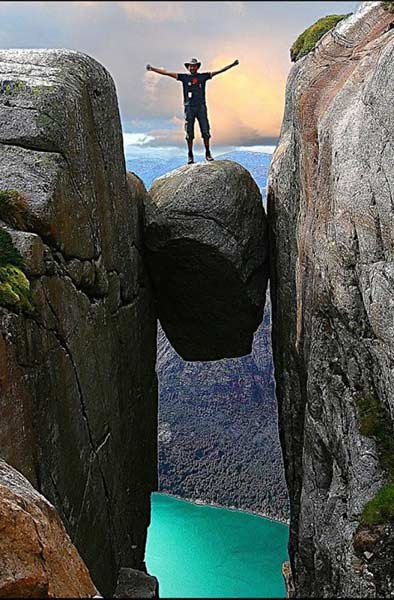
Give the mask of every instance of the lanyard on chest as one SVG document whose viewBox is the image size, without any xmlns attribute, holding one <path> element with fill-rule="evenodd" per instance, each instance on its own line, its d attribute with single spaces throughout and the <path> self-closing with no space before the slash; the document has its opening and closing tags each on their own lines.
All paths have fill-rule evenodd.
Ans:
<svg viewBox="0 0 394 600">
<path fill-rule="evenodd" d="M 193 92 L 202 93 L 202 82 L 196 77 L 192 77 L 188 80 L 187 85 L 187 94 L 188 98 L 192 98 L 193 96 Z"/>
</svg>

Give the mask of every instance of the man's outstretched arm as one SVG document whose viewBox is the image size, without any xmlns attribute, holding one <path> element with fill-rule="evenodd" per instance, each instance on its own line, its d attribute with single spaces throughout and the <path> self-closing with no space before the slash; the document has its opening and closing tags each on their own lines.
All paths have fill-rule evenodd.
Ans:
<svg viewBox="0 0 394 600">
<path fill-rule="evenodd" d="M 173 72 L 166 71 L 165 69 L 156 68 L 148 64 L 146 67 L 147 70 L 155 72 L 159 74 L 164 75 L 177 79 L 177 73 Z"/>
<path fill-rule="evenodd" d="M 238 59 L 232 63 L 226 66 L 221 69 L 216 71 L 212 71 L 211 74 L 212 77 L 218 74 L 222 73 L 231 68 L 239 64 L 239 63 Z"/>
</svg>

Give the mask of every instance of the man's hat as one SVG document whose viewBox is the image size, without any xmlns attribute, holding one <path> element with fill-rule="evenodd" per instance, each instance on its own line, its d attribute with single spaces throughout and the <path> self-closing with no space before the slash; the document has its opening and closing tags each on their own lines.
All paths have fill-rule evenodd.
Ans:
<svg viewBox="0 0 394 600">
<path fill-rule="evenodd" d="M 184 64 L 186 68 L 190 65 L 195 65 L 199 68 L 201 66 L 201 62 L 199 62 L 196 58 L 192 58 L 189 62 L 185 62 Z"/>
</svg>

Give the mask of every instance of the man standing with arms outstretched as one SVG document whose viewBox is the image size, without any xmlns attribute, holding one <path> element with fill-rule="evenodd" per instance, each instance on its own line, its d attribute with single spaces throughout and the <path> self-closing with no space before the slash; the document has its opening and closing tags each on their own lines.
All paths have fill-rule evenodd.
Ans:
<svg viewBox="0 0 394 600">
<path fill-rule="evenodd" d="M 193 150 L 194 130 L 195 119 L 197 118 L 200 128 L 205 147 L 207 161 L 213 161 L 211 154 L 209 144 L 210 137 L 210 132 L 205 95 L 205 85 L 207 80 L 239 64 L 238 59 L 219 70 L 210 72 L 198 73 L 201 63 L 194 58 L 184 64 L 190 73 L 176 73 L 153 67 L 149 63 L 146 67 L 146 69 L 160 74 L 169 76 L 182 82 L 183 86 L 186 137 L 188 148 L 188 165 L 194 162 Z"/>
</svg>

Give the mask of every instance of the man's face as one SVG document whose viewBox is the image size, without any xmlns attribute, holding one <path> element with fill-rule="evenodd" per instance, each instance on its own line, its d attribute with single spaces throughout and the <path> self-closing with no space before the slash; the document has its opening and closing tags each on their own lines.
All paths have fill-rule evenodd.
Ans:
<svg viewBox="0 0 394 600">
<path fill-rule="evenodd" d="M 198 65 L 193 64 L 189 64 L 191 65 L 188 65 L 188 69 L 191 74 L 195 74 L 198 70 Z"/>
</svg>

